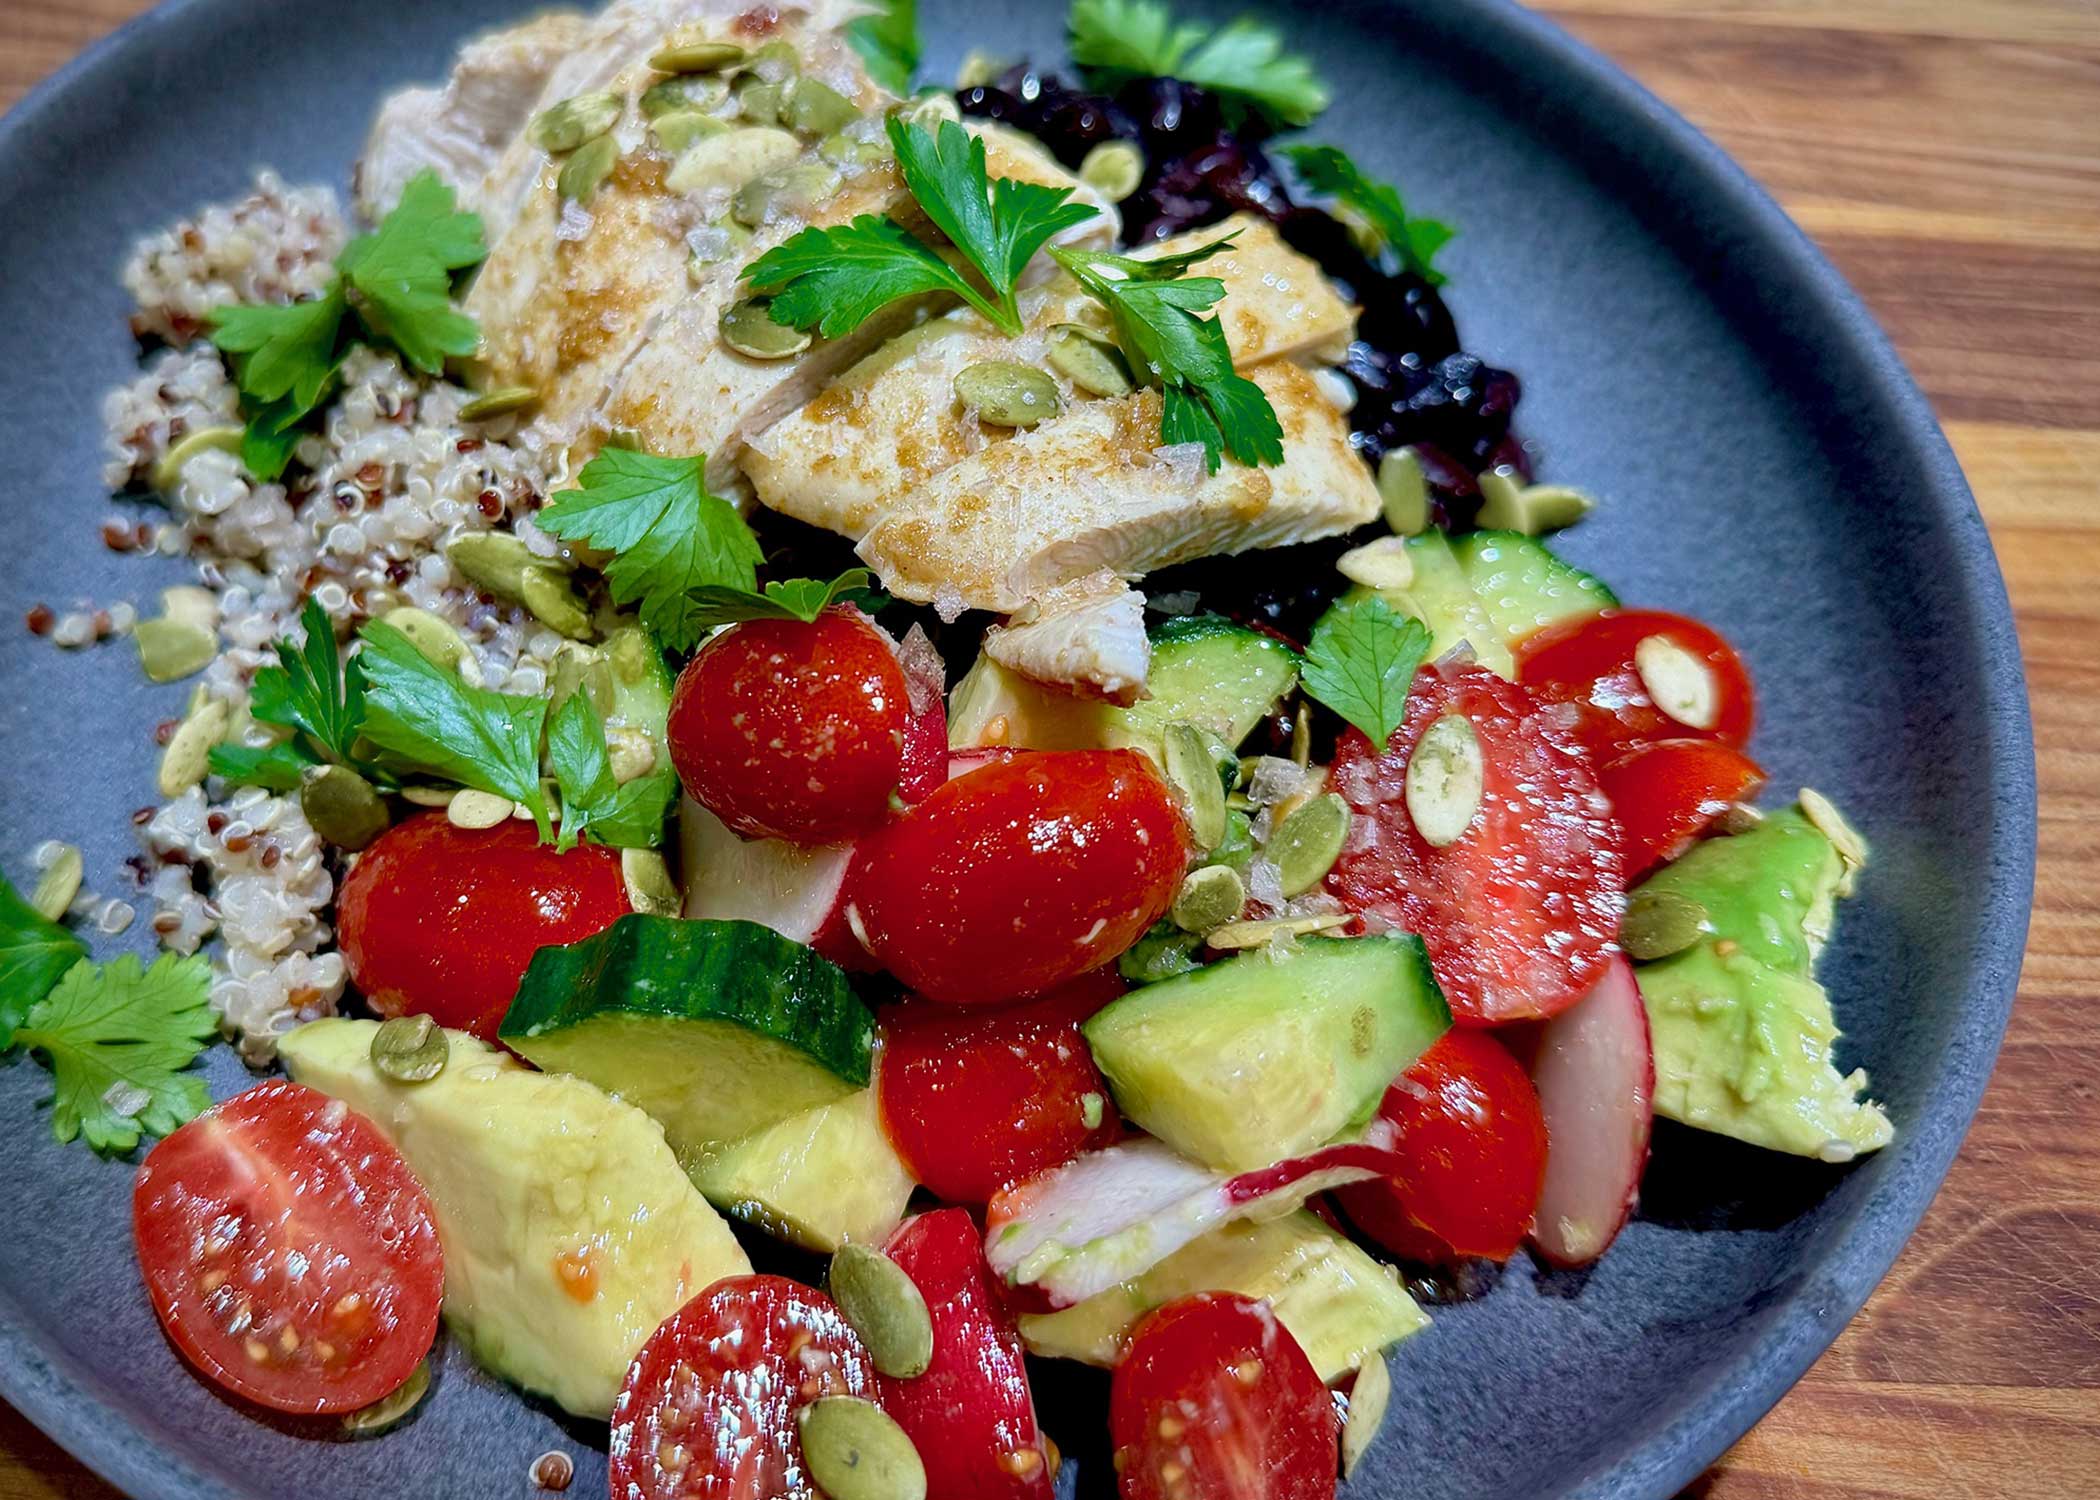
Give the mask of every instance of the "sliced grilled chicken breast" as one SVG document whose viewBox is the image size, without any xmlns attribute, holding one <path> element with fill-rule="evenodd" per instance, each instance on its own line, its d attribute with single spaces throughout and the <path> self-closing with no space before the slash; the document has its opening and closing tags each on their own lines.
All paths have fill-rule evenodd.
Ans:
<svg viewBox="0 0 2100 1500">
<path fill-rule="evenodd" d="M 1150 662 L 1150 644 L 1144 624 L 1144 596 L 1111 571 L 1103 569 L 1047 591 L 986 633 L 982 649 L 997 662 L 1028 679 L 1127 706 L 1143 695 Z"/>
</svg>

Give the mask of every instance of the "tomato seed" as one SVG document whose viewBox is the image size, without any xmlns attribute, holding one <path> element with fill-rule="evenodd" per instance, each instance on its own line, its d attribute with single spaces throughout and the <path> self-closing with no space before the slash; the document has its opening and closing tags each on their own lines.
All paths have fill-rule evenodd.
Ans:
<svg viewBox="0 0 2100 1500">
<path fill-rule="evenodd" d="M 268 1346 L 258 1339 L 250 1338 L 244 1342 L 244 1348 L 249 1359 L 255 1363 L 262 1364 L 268 1363 L 270 1356 Z"/>
<path fill-rule="evenodd" d="M 222 1288 L 230 1278 L 229 1273 L 222 1269 L 215 1269 L 198 1278 L 199 1291 L 208 1297 Z"/>
<path fill-rule="evenodd" d="M 1009 1475 L 1016 1478 L 1027 1478 L 1043 1465 L 1042 1455 L 1034 1448 L 1008 1450 L 999 1455 L 1000 1467 Z"/>
<path fill-rule="evenodd" d="M 671 1443 L 660 1446 L 657 1455 L 659 1465 L 666 1470 L 675 1471 L 684 1469 L 690 1461 L 689 1451 L 681 1444 Z"/>
<path fill-rule="evenodd" d="M 1162 1415 L 1157 1425 L 1158 1434 L 1163 1440 L 1172 1441 L 1178 1439 L 1186 1430 L 1184 1422 L 1170 1415 Z"/>
<path fill-rule="evenodd" d="M 1251 1390 L 1258 1385 L 1263 1375 L 1263 1364 L 1260 1359 L 1254 1358 L 1242 1362 L 1233 1367 L 1233 1375 L 1240 1385 Z"/>
<path fill-rule="evenodd" d="M 294 1353 L 298 1348 L 300 1341 L 295 1329 L 288 1325 L 283 1329 L 278 1341 L 280 1349 L 288 1356 Z"/>
</svg>

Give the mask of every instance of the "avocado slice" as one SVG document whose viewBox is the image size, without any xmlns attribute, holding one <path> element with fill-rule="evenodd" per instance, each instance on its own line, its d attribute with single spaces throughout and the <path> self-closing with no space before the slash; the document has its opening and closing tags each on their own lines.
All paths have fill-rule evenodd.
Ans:
<svg viewBox="0 0 2100 1500">
<path fill-rule="evenodd" d="M 1019 1329 L 1031 1352 L 1111 1368 L 1120 1358 L 1129 1332 L 1146 1312 L 1183 1296 L 1207 1290 L 1227 1291 L 1266 1301 L 1305 1351 L 1323 1381 L 1332 1384 L 1387 1347 L 1426 1328 L 1430 1321 L 1401 1286 L 1397 1275 L 1309 1212 L 1300 1210 L 1275 1219 L 1231 1222 L 1200 1237 L 1141 1275 L 1059 1312 L 1020 1316 Z"/>
<path fill-rule="evenodd" d="M 1635 909 L 1665 901 L 1696 918 L 1696 934 L 1684 949 L 1636 968 L 1637 981 L 1648 1013 L 1656 1068 L 1655 1109 L 1666 1118 L 1774 1150 L 1840 1162 L 1889 1144 L 1894 1130 L 1880 1106 L 1862 1097 L 1869 1083 L 1864 1069 L 1841 1075 L 1832 1061 L 1838 1032 L 1830 997 L 1813 976 L 1813 963 L 1830 933 L 1836 897 L 1845 888 L 1849 872 L 1828 837 L 1798 810 L 1789 809 L 1738 835 L 1709 839 L 1644 883 L 1630 898 Z"/>
<path fill-rule="evenodd" d="M 819 1106 L 713 1150 L 690 1164 L 692 1180 L 715 1207 L 804 1248 L 830 1254 L 847 1242 L 880 1244 L 900 1222 L 915 1183 L 880 1127 L 874 1092 L 866 1088 L 835 1102 Z"/>
<path fill-rule="evenodd" d="M 448 1065 L 431 1081 L 404 1085 L 381 1076 L 369 1061 L 375 1022 L 337 1018 L 308 1023 L 282 1038 L 280 1056 L 295 1079 L 341 1100 L 375 1124 L 398 1147 L 430 1196 L 445 1257 L 445 1315 L 482 1364 L 582 1417 L 607 1418 L 631 1360 L 659 1323 L 713 1281 L 751 1269 L 727 1224 L 688 1181 L 655 1121 L 577 1078 L 532 1072 L 507 1054 L 462 1032 L 448 1032 Z"/>
<path fill-rule="evenodd" d="M 1086 1022 L 1082 1031 L 1125 1116 L 1184 1155 L 1217 1171 L 1247 1171 L 1304 1154 L 1370 1117 L 1388 1085 L 1450 1027 L 1449 1012 L 1418 937 L 1390 934 L 1359 938 L 1316 938 L 1269 946 L 1131 991 Z"/>
<path fill-rule="evenodd" d="M 1405 551 L 1415 573 L 1407 588 L 1376 591 L 1396 612 L 1419 619 L 1431 632 L 1430 659 L 1436 659 L 1461 644 L 1469 645 L 1479 663 L 1504 678 L 1515 677 L 1515 665 L 1502 628 L 1498 626 L 1474 589 L 1447 535 L 1434 529 L 1408 538 Z M 1372 591 L 1358 586 L 1347 597 L 1358 597 Z"/>
</svg>

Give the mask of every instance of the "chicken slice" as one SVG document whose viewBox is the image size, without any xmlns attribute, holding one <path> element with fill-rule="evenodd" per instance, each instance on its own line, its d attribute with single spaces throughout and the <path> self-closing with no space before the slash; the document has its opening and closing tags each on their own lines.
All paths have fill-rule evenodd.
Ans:
<svg viewBox="0 0 2100 1500">
<path fill-rule="evenodd" d="M 899 597 L 948 609 L 977 608 L 1010 614 L 1050 589 L 1103 569 L 1128 578 L 1192 558 L 1310 540 L 1351 530 L 1376 516 L 1381 501 L 1369 470 L 1350 445 L 1348 423 L 1308 371 L 1288 361 L 1271 361 L 1246 373 L 1264 390 L 1282 425 L 1283 464 L 1257 469 L 1226 462 L 1216 474 L 1206 474 L 1199 449 L 1160 449 L 1161 397 L 1150 388 L 1127 397 L 1081 403 L 1052 423 L 992 444 L 896 499 L 861 542 L 857 552 Z"/>
<path fill-rule="evenodd" d="M 584 42 L 593 23 L 581 14 L 556 10 L 468 42 L 444 86 L 409 88 L 391 96 L 381 105 L 354 173 L 356 207 L 363 217 L 374 222 L 394 206 L 407 182 L 424 169 L 434 169 L 469 209 L 477 206 L 484 178 L 528 122 L 557 63 Z"/>
<path fill-rule="evenodd" d="M 1143 697 L 1150 659 L 1150 643 L 1144 624 L 1144 596 L 1106 568 L 1047 591 L 986 633 L 982 650 L 1001 665 L 1036 682 L 1126 706 Z"/>
<path fill-rule="evenodd" d="M 1029 336 L 1011 340 L 969 308 L 925 324 L 846 371 L 807 404 L 751 440 L 741 463 L 761 502 L 792 517 L 857 539 L 866 532 L 890 496 L 912 488 L 984 447 L 992 432 L 962 416 L 953 393 L 954 376 L 970 364 L 999 359 L 1042 364 L 1047 330 L 1064 321 L 1106 327 L 1101 308 L 1062 275 L 1049 287 L 1022 302 Z M 1197 274 L 1216 274 L 1226 291 L 1216 308 L 1240 370 L 1276 359 L 1336 359 L 1354 335 L 1355 309 L 1338 295 L 1316 265 L 1287 246 L 1268 221 L 1241 214 L 1221 224 L 1135 250 L 1140 257 L 1177 253 L 1238 232 L 1234 248 L 1204 263 Z"/>
</svg>

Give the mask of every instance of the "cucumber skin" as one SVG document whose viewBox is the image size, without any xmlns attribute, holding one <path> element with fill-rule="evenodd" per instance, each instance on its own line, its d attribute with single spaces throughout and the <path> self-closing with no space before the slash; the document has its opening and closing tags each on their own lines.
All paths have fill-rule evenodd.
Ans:
<svg viewBox="0 0 2100 1500">
<path fill-rule="evenodd" d="M 1301 654 L 1285 641 L 1236 622 L 1216 613 L 1206 613 L 1201 615 L 1169 617 L 1148 632 L 1154 648 L 1231 635 L 1237 635 L 1255 638 L 1287 653 L 1294 662 L 1302 660 Z"/>
<path fill-rule="evenodd" d="M 733 1022 L 799 1052 L 852 1085 L 865 1086 L 870 1080 L 874 1019 L 841 970 L 808 948 L 750 921 L 700 921 L 629 913 L 601 933 L 577 943 L 541 949 L 536 953 L 497 1034 L 504 1039 L 541 1037 L 606 1016 Z"/>
</svg>

